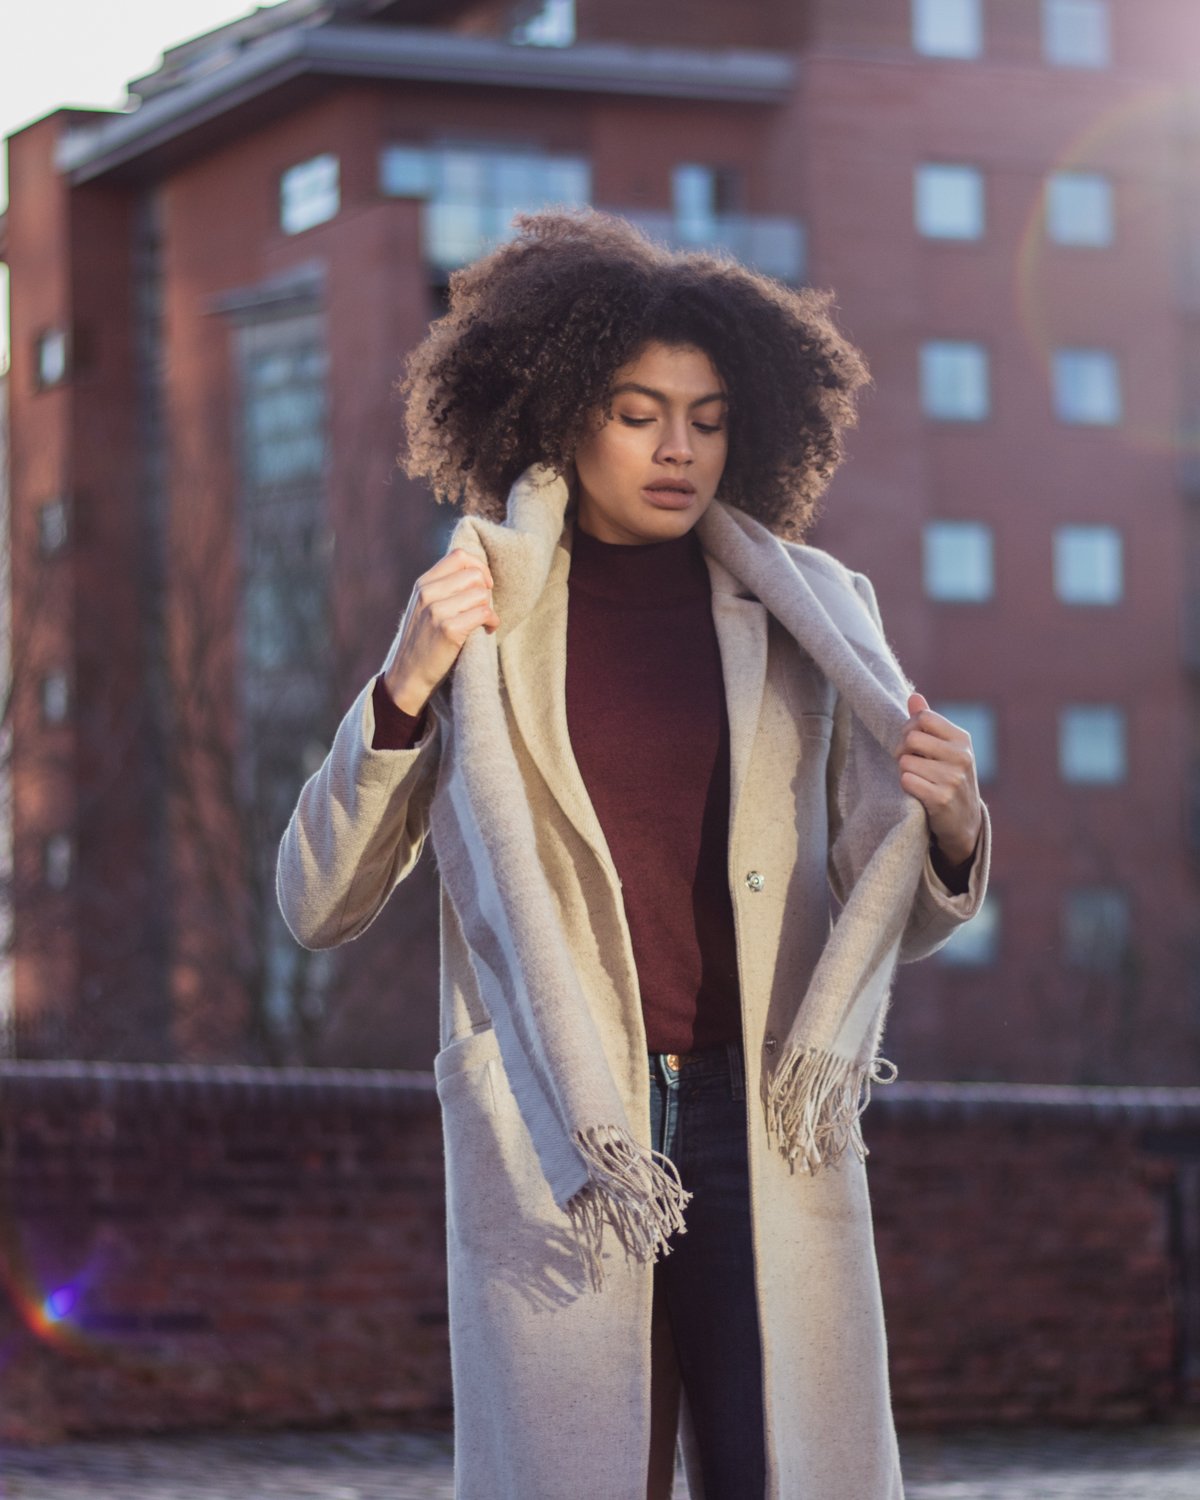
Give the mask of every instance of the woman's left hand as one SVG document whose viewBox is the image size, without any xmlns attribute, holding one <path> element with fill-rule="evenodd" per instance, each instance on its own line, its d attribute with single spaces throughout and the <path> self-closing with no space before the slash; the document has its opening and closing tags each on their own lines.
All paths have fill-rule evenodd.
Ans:
<svg viewBox="0 0 1200 1500">
<path fill-rule="evenodd" d="M 896 751 L 902 788 L 924 804 L 931 833 L 947 863 L 954 866 L 965 864 L 973 856 L 982 826 L 982 811 L 970 734 L 930 708 L 923 695 L 913 693 L 906 703 L 910 716 Z"/>
</svg>

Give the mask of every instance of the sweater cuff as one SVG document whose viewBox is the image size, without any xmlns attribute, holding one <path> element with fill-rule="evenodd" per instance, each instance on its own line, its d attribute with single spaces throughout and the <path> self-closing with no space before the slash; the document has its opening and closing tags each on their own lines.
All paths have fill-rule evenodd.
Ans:
<svg viewBox="0 0 1200 1500">
<path fill-rule="evenodd" d="M 398 707 L 387 690 L 384 674 L 380 673 L 375 680 L 372 697 L 375 725 L 371 749 L 406 750 L 413 748 L 425 728 L 426 711 L 424 705 L 418 715 L 411 715 Z"/>
<path fill-rule="evenodd" d="M 978 851 L 978 840 L 975 848 L 965 861 L 957 865 L 952 865 L 931 835 L 929 855 L 934 872 L 952 896 L 965 895 L 969 888 L 970 873 Z"/>
</svg>

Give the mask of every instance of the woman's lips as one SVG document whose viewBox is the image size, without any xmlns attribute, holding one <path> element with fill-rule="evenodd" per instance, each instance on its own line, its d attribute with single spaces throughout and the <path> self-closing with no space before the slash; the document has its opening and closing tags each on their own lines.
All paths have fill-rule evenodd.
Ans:
<svg viewBox="0 0 1200 1500">
<path fill-rule="evenodd" d="M 642 490 L 643 495 L 650 499 L 652 503 L 668 508 L 679 509 L 686 508 L 695 500 L 695 491 L 666 487 L 645 486 Z"/>
</svg>

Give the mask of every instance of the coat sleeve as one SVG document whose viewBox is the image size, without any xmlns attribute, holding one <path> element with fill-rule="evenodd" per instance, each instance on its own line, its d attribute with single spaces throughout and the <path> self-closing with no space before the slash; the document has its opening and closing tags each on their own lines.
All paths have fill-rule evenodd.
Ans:
<svg viewBox="0 0 1200 1500">
<path fill-rule="evenodd" d="M 946 943 L 958 927 L 976 915 L 986 894 L 991 854 L 990 816 L 986 804 L 982 804 L 982 826 L 965 893 L 954 895 L 938 876 L 928 851 L 910 914 L 900 945 L 899 962 L 910 962 L 930 955 Z M 844 902 L 848 894 L 837 871 L 842 867 L 838 842 L 841 831 L 837 787 L 847 754 L 850 730 L 850 708 L 839 695 L 835 707 L 833 732 L 828 767 L 827 796 L 830 826 L 829 880 L 837 900 Z M 865 575 L 854 573 L 854 585 L 881 631 L 883 626 L 873 588 Z"/>
<path fill-rule="evenodd" d="M 363 688 L 341 722 L 323 764 L 304 785 L 279 846 L 276 876 L 277 897 L 285 922 L 298 943 L 310 950 L 331 948 L 359 936 L 374 920 L 399 882 L 415 867 L 427 834 L 440 745 L 440 719 L 432 704 L 427 705 L 424 732 L 411 749 L 375 749 L 372 678 Z"/>
</svg>

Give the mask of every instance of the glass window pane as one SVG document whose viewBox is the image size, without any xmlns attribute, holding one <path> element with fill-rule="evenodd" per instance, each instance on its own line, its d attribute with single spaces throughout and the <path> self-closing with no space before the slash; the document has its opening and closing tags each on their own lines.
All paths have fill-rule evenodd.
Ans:
<svg viewBox="0 0 1200 1500">
<path fill-rule="evenodd" d="M 1063 957 L 1068 965 L 1094 972 L 1111 973 L 1119 970 L 1129 951 L 1131 923 L 1128 895 L 1120 889 L 1103 887 L 1078 888 L 1067 894 L 1063 914 Z"/>
<path fill-rule="evenodd" d="M 982 967 L 994 963 L 998 957 L 1000 934 L 1000 911 L 997 897 L 989 892 L 984 898 L 979 910 L 973 918 L 957 928 L 949 940 L 938 952 L 938 959 L 944 964 L 957 967 Z"/>
<path fill-rule="evenodd" d="M 487 243 L 487 214 L 483 204 L 432 201 L 427 205 L 425 221 L 427 255 L 435 266 L 445 269 L 453 269 L 466 264 L 482 253 Z"/>
<path fill-rule="evenodd" d="M 520 44 L 543 46 L 570 47 L 574 43 L 576 31 L 575 0 L 544 0 L 541 9 L 528 20 L 517 25 L 510 34 L 510 40 Z"/>
<path fill-rule="evenodd" d="M 701 245 L 711 241 L 716 231 L 716 173 L 712 167 L 698 164 L 678 164 L 672 170 L 672 203 L 675 220 L 675 231 L 682 244 L 689 245 Z"/>
<path fill-rule="evenodd" d="M 67 540 L 68 522 L 66 502 L 59 497 L 42 503 L 38 511 L 38 527 L 39 547 L 44 555 L 50 555 L 65 546 Z"/>
<path fill-rule="evenodd" d="M 914 192 L 915 219 L 919 232 L 930 237 L 961 239 L 976 239 L 982 235 L 984 227 L 984 201 L 982 172 L 969 166 L 924 164 L 916 169 Z"/>
<path fill-rule="evenodd" d="M 1113 706 L 1079 706 L 1064 709 L 1060 715 L 1059 736 L 1059 752 L 1060 772 L 1064 780 L 1075 783 L 1110 784 L 1122 781 L 1126 773 L 1126 729 L 1124 712 Z"/>
<path fill-rule="evenodd" d="M 434 167 L 432 153 L 420 148 L 401 146 L 389 146 L 382 152 L 380 164 L 380 188 L 385 195 L 400 197 L 428 197 L 434 189 Z"/>
<path fill-rule="evenodd" d="M 923 535 L 924 586 L 928 598 L 941 601 L 977 602 L 989 599 L 993 592 L 993 551 L 991 528 L 983 524 L 971 522 L 937 522 L 926 525 Z"/>
<path fill-rule="evenodd" d="M 1102 68 L 1108 66 L 1111 59 L 1109 0 L 1043 0 L 1043 49 L 1046 62 L 1059 66 Z"/>
<path fill-rule="evenodd" d="M 36 344 L 36 360 L 37 380 L 39 385 L 45 387 L 56 385 L 65 379 L 67 366 L 67 350 L 65 333 L 60 330 L 48 330 L 39 335 Z"/>
<path fill-rule="evenodd" d="M 912 15 L 912 35 L 914 49 L 926 55 L 967 58 L 978 57 L 982 51 L 982 0 L 913 0 Z"/>
<path fill-rule="evenodd" d="M 987 352 L 981 345 L 962 341 L 928 341 L 922 346 L 920 354 L 920 387 L 922 408 L 926 414 L 944 420 L 981 420 L 988 415 L 989 401 Z"/>
<path fill-rule="evenodd" d="M 1117 529 L 1109 526 L 1064 526 L 1056 529 L 1054 536 L 1054 576 L 1056 597 L 1067 603 L 1110 605 L 1120 602 L 1123 591 L 1122 537 Z"/>
<path fill-rule="evenodd" d="M 1053 353 L 1053 383 L 1056 414 L 1065 422 L 1089 425 L 1114 425 L 1121 419 L 1121 401 L 1118 366 L 1114 354 L 1100 350 L 1058 350 Z"/>
<path fill-rule="evenodd" d="M 331 154 L 324 154 L 286 170 L 281 176 L 281 226 L 286 233 L 295 234 L 333 218 L 338 213 L 340 196 L 338 158 Z"/>
<path fill-rule="evenodd" d="M 977 702 L 957 701 L 939 701 L 933 704 L 934 709 L 970 735 L 979 782 L 983 784 L 994 779 L 997 767 L 996 736 L 996 712 L 990 705 Z"/>
<path fill-rule="evenodd" d="M 1111 182 L 1104 176 L 1096 173 L 1062 171 L 1051 174 L 1046 183 L 1046 221 L 1047 235 L 1053 242 L 1066 245 L 1106 247 L 1113 241 L 1113 195 Z"/>
<path fill-rule="evenodd" d="M 438 200 L 466 205 L 480 204 L 488 194 L 488 165 L 482 152 L 450 149 L 443 151 L 440 156 L 437 189 Z"/>
<path fill-rule="evenodd" d="M 581 160 L 566 158 L 545 160 L 541 165 L 543 178 L 542 194 L 545 204 L 560 204 L 566 206 L 586 206 L 591 200 L 590 169 L 587 163 Z"/>
</svg>

